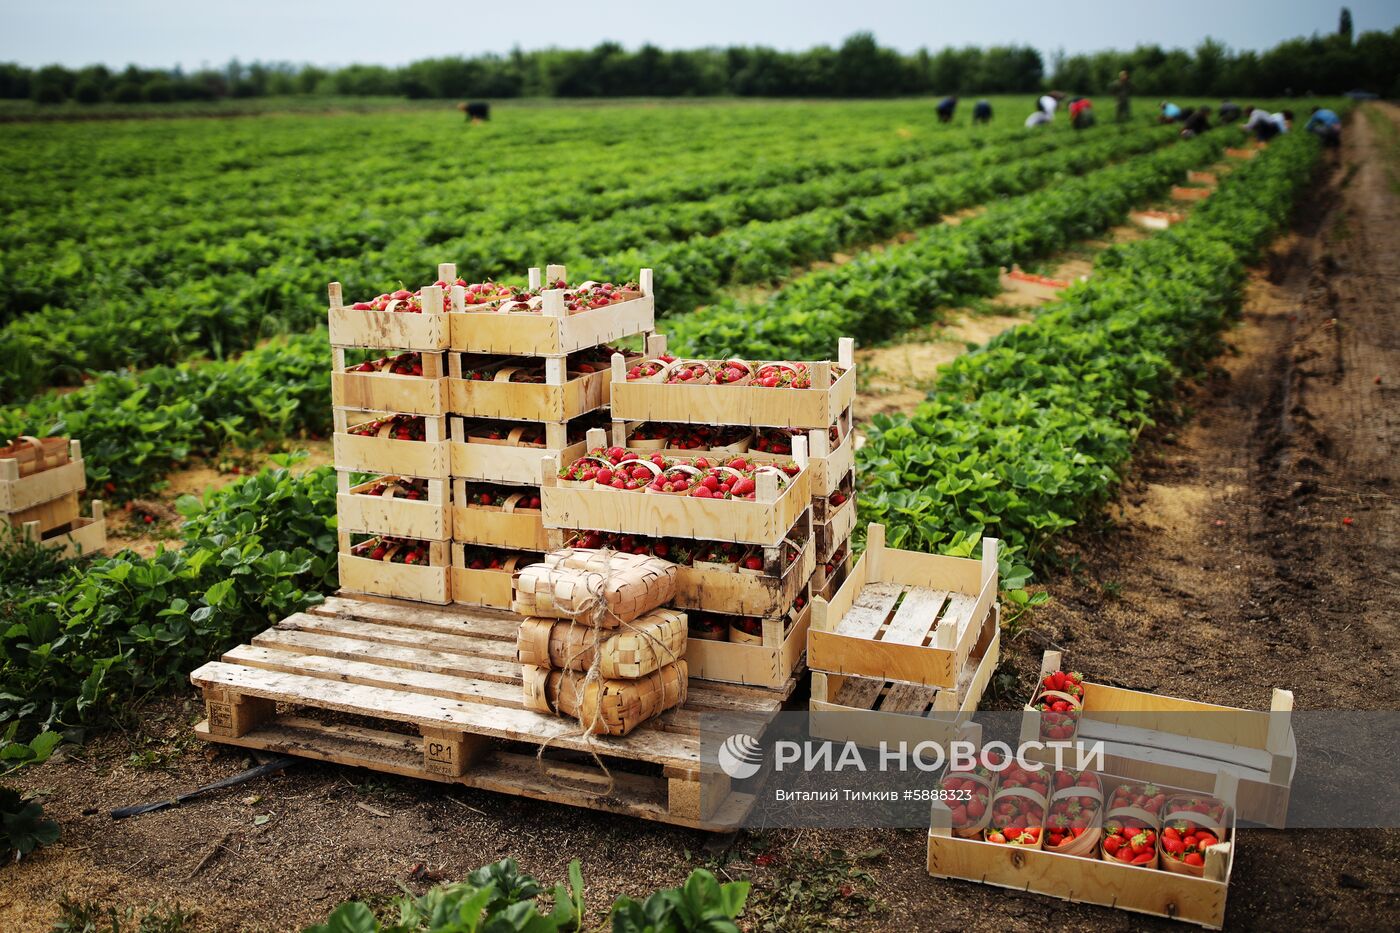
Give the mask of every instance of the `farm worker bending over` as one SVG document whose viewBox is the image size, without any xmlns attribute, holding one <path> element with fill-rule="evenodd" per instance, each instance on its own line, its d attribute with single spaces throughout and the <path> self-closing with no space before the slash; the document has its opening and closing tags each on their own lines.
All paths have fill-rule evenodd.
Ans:
<svg viewBox="0 0 1400 933">
<path fill-rule="evenodd" d="M 1240 106 L 1227 99 L 1221 102 L 1218 112 L 1219 119 L 1221 123 L 1230 123 L 1240 118 L 1242 114 L 1242 110 Z"/>
<path fill-rule="evenodd" d="M 1251 108 L 1247 109 L 1248 118 L 1241 129 L 1247 132 L 1253 132 L 1260 142 L 1267 142 L 1280 134 L 1288 131 L 1288 118 L 1292 115 L 1287 111 L 1271 114 L 1261 108 Z"/>
<path fill-rule="evenodd" d="M 1164 123 L 1174 122 L 1180 119 L 1182 115 L 1182 109 L 1177 105 L 1168 101 L 1162 101 L 1159 106 L 1160 111 L 1159 122 Z"/>
<path fill-rule="evenodd" d="M 1051 116 L 1042 110 L 1036 110 L 1025 119 L 1024 126 L 1029 128 L 1049 125 L 1052 121 Z"/>
<path fill-rule="evenodd" d="M 1087 98 L 1073 98 L 1069 104 L 1068 111 L 1071 125 L 1076 131 L 1093 126 L 1096 122 L 1091 101 Z"/>
<path fill-rule="evenodd" d="M 1117 102 L 1115 118 L 1117 122 L 1126 122 L 1130 116 L 1130 98 L 1132 87 L 1127 70 L 1122 70 L 1113 85 L 1112 89 Z"/>
<path fill-rule="evenodd" d="M 983 99 L 978 101 L 974 106 L 972 114 L 972 119 L 974 124 L 981 124 L 990 122 L 992 118 L 992 107 L 989 101 Z"/>
<path fill-rule="evenodd" d="M 957 103 L 957 97 L 954 95 L 946 97 L 937 104 L 936 109 L 937 116 L 940 123 L 945 124 L 950 123 L 954 115 Z"/>
<path fill-rule="evenodd" d="M 1207 131 L 1211 128 L 1209 120 L 1211 108 L 1206 105 L 1189 112 L 1183 121 L 1183 128 L 1180 134 L 1182 138 L 1191 138 Z"/>
<path fill-rule="evenodd" d="M 1041 112 L 1045 113 L 1048 117 L 1053 118 L 1060 100 L 1064 95 L 1060 92 L 1053 92 L 1053 91 L 1041 96 L 1038 100 L 1038 107 Z"/>
<path fill-rule="evenodd" d="M 1319 136 L 1325 145 L 1329 147 L 1336 147 L 1340 145 L 1340 138 L 1342 127 L 1342 121 L 1335 112 L 1329 109 L 1315 106 L 1311 108 L 1311 116 L 1305 125 L 1304 129 Z"/>
</svg>

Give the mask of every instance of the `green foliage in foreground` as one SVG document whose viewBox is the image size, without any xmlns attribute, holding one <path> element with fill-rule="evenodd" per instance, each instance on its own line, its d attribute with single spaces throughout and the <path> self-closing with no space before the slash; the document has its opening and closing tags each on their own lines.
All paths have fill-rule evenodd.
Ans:
<svg viewBox="0 0 1400 933">
<path fill-rule="evenodd" d="M 1183 377 L 1199 370 L 1219 349 L 1219 332 L 1237 310 L 1246 262 L 1284 225 L 1297 193 L 1308 181 L 1318 144 L 1308 133 L 1293 133 L 1272 143 L 1262 156 L 1233 171 L 1186 222 L 1150 239 L 1110 249 L 1098 260 L 1092 279 L 1077 285 L 1033 323 L 1012 330 L 946 366 L 928 400 L 909 416 L 877 416 L 859 455 L 862 518 L 885 523 L 891 545 L 925 551 L 965 551 L 983 534 L 1001 537 L 1022 560 L 1036 562 L 1052 539 L 1098 509 L 1111 493 L 1140 433 Z"/>
<path fill-rule="evenodd" d="M 558 885 L 548 894 L 535 878 L 520 872 L 515 860 L 507 858 L 472 872 L 464 882 L 437 887 L 420 897 L 396 897 L 397 921 L 384 922 L 363 902 L 347 902 L 336 909 L 324 923 L 308 928 L 307 933 L 559 933 L 582 930 L 585 911 L 583 878 L 577 859 L 570 864 L 568 885 Z M 704 869 L 694 871 L 681 888 L 659 890 L 640 902 L 622 896 L 613 905 L 609 915 L 612 933 L 739 933 L 735 920 L 743 908 L 750 888 L 749 882 L 720 883 Z M 553 902 L 549 913 L 543 913 L 538 899 L 543 894 Z"/>
<path fill-rule="evenodd" d="M 86 726 L 102 721 L 150 692 L 181 684 L 190 670 L 268 624 L 319 601 L 336 582 L 335 475 L 328 467 L 297 477 L 285 466 L 243 480 L 200 501 L 187 496 L 178 504 L 188 520 L 183 529 L 184 547 L 143 558 L 130 551 L 75 566 L 57 563 L 27 591 L 6 591 L 0 599 L 0 766 L 15 766 L 45 759 L 61 736 L 78 739 Z M 12 561 L 33 560 L 22 552 L 0 551 L 0 579 Z"/>
<path fill-rule="evenodd" d="M 6 862 L 24 857 L 40 846 L 50 844 L 58 839 L 59 829 L 57 823 L 45 817 L 41 805 L 37 802 L 25 800 L 18 791 L 0 785 L 0 869 Z"/>
</svg>

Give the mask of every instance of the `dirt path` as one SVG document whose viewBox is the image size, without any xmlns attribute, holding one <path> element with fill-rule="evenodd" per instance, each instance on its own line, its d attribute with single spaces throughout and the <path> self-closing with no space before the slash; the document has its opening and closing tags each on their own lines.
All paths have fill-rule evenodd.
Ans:
<svg viewBox="0 0 1400 933">
<path fill-rule="evenodd" d="M 1273 685 L 1292 688 L 1300 708 L 1400 708 L 1400 690 L 1389 671 L 1397 652 L 1396 394 L 1400 373 L 1394 317 L 1400 302 L 1396 234 L 1400 203 L 1383 161 L 1382 138 L 1359 117 L 1349 127 L 1344 166 L 1331 170 L 1292 237 L 1280 243 L 1250 285 L 1243 321 L 1211 377 L 1182 398 L 1188 419 L 1149 438 L 1105 527 L 1082 530 L 1066 548 L 1071 568 L 1048 585 L 1056 600 L 1002 650 L 1026 691 L 1047 643 L 1064 648 L 1068 661 L 1098 681 L 1240 704 L 1264 704 Z M 273 779 L 160 814 L 113 823 L 107 808 L 165 796 L 240 769 L 239 755 L 195 744 L 188 730 L 201 711 L 182 697 L 144 707 L 139 732 L 109 734 L 12 782 L 43 799 L 66 833 L 61 842 L 0 875 L 0 930 L 45 931 L 59 914 L 58 896 L 133 906 L 171 902 L 200 911 L 193 929 L 287 930 L 315 921 L 345 897 L 383 898 L 404 884 L 415 890 L 509 854 L 549 883 L 563 879 L 569 857 L 582 857 L 592 904 L 678 882 L 694 867 L 711 862 L 703 835 L 510 798 L 307 764 Z M 835 916 L 846 929 L 913 930 L 1184 929 L 1148 918 L 926 876 L 922 831 L 741 835 L 722 872 L 756 882 L 749 922 L 784 931 L 819 929 Z M 1400 860 L 1400 833 L 1363 842 L 1355 833 L 1247 831 L 1241 838 L 1226 918 L 1229 929 L 1370 928 L 1397 909 L 1394 867 Z M 838 881 L 860 851 L 873 853 L 846 897 Z M 1023 697 L 1019 690 L 983 704 L 1010 709 Z"/>
</svg>

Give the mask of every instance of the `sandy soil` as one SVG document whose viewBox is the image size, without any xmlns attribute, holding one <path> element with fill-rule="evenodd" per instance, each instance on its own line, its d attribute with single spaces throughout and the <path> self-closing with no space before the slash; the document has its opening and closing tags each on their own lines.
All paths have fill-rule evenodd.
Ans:
<svg viewBox="0 0 1400 933">
<path fill-rule="evenodd" d="M 1054 601 L 1002 648 L 1015 689 L 991 693 L 983 705 L 1012 709 L 1030 688 L 1042 649 L 1053 644 L 1091 678 L 1164 693 L 1188 678 L 1194 699 L 1261 705 L 1274 685 L 1292 688 L 1300 708 L 1400 708 L 1400 690 L 1388 669 L 1400 646 L 1395 613 L 1397 521 L 1395 481 L 1397 354 L 1397 198 L 1371 129 L 1357 118 L 1350 124 L 1343 165 L 1328 170 L 1293 236 L 1280 242 L 1250 285 L 1243 321 L 1209 378 L 1182 393 L 1182 420 L 1149 436 L 1107 521 L 1074 535 L 1065 550 L 1078 566 L 1048 582 Z M 0 930 L 45 930 L 57 915 L 60 894 L 118 904 L 176 903 L 200 911 L 195 927 L 208 930 L 287 930 L 319 919 L 339 900 L 416 890 L 508 854 L 548 882 L 562 880 L 569 857 L 581 857 L 593 904 L 679 882 L 693 866 L 722 862 L 706 836 L 577 810 L 310 764 L 173 810 L 113 823 L 107 808 L 164 797 L 244 768 L 241 755 L 195 744 L 187 728 L 200 714 L 191 697 L 147 704 L 131 733 L 110 733 L 11 782 L 38 794 L 65 831 L 62 841 L 0 875 Z M 746 833 L 730 843 L 721 872 L 756 882 L 749 919 L 776 930 L 817 929 L 823 917 L 848 930 L 1182 930 L 1165 921 L 926 876 L 922 832 Z M 1372 929 L 1395 917 L 1400 834 L 1248 831 L 1241 835 L 1226 919 L 1229 929 Z M 811 866 L 838 847 L 849 853 L 876 849 L 845 897 L 822 889 Z"/>
</svg>

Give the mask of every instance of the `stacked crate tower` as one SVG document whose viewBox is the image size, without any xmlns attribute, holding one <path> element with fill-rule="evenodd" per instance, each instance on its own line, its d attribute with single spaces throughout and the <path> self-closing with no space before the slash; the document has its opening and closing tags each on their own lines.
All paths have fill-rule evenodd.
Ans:
<svg viewBox="0 0 1400 933">
<path fill-rule="evenodd" d="M 772 474 L 759 474 L 755 501 L 712 499 L 581 488 L 560 481 L 555 466 L 569 467 L 572 458 L 558 458 L 544 473 L 544 520 L 554 547 L 600 540 L 608 547 L 620 536 L 640 536 L 681 561 L 673 604 L 691 619 L 686 657 L 692 677 L 788 691 L 801 664 L 814 594 L 834 591 L 845 568 L 849 536 L 855 524 L 852 409 L 855 393 L 854 342 L 841 339 L 836 362 L 742 363 L 752 373 L 770 364 L 810 374 L 811 388 L 769 388 L 758 385 L 668 383 L 659 371 L 652 379 L 635 377 L 638 367 L 619 355 L 613 358 L 611 401 L 613 421 L 612 446 L 629 448 L 643 457 L 720 460 L 737 454 L 754 463 L 795 461 L 802 469 L 782 483 Z M 648 356 L 673 372 L 690 363 L 714 371 L 726 361 L 671 360 L 660 336 L 648 340 Z M 713 446 L 665 446 L 685 434 L 690 445 L 704 439 Z M 608 437 L 599 431 L 587 439 L 588 450 L 602 446 Z"/>
<path fill-rule="evenodd" d="M 64 557 L 91 555 L 102 549 L 106 542 L 103 502 L 94 500 L 90 519 L 81 517 L 81 495 L 86 487 L 86 474 L 79 441 L 58 437 L 40 438 L 25 436 L 0 449 L 0 525 L 8 526 L 11 534 L 50 547 L 62 547 Z"/>
<path fill-rule="evenodd" d="M 528 310 L 497 298 L 476 305 L 452 264 L 441 264 L 437 282 L 404 299 L 414 310 L 377 310 L 344 306 L 339 283 L 330 285 L 330 328 L 333 353 L 334 455 L 340 486 L 338 501 L 341 587 L 347 593 L 509 609 L 513 572 L 537 560 L 547 546 L 540 511 L 541 463 L 546 456 L 565 458 L 582 451 L 587 426 L 607 424 L 610 342 L 648 333 L 655 327 L 651 269 L 641 269 L 636 290 L 621 292 L 615 304 L 574 312 L 565 306 L 565 287 L 540 289 L 566 281 L 564 266 L 529 270 L 529 290 L 536 295 Z M 373 474 L 364 483 L 350 473 Z"/>
</svg>

